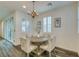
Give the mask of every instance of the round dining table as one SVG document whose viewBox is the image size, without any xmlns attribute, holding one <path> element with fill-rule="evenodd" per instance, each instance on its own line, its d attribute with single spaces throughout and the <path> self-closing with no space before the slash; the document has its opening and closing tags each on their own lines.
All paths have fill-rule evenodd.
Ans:
<svg viewBox="0 0 79 59">
<path fill-rule="evenodd" d="M 37 46 L 36 52 L 38 55 L 38 56 L 44 51 L 39 47 L 42 45 L 47 44 L 48 40 L 47 38 L 43 37 L 32 37 L 31 42 L 32 44 Z"/>
</svg>

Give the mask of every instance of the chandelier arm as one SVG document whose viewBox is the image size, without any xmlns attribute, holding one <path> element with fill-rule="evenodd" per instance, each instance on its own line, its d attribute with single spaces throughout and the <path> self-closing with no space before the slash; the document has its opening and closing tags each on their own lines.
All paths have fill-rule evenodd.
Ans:
<svg viewBox="0 0 79 59">
<path fill-rule="evenodd" d="M 34 8 L 35 4 L 35 1 L 33 1 L 33 10 L 35 10 L 35 6 Z"/>
</svg>

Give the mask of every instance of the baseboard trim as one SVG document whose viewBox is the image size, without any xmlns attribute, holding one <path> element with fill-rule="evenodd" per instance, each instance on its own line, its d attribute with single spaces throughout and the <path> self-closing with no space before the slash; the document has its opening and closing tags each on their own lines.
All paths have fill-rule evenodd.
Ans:
<svg viewBox="0 0 79 59">
<path fill-rule="evenodd" d="M 72 51 L 59 47 L 55 47 L 55 49 L 57 49 L 63 51 L 68 54 L 70 55 L 74 55 L 72 56 L 75 57 L 73 56 L 78 57 L 78 52 Z"/>
</svg>

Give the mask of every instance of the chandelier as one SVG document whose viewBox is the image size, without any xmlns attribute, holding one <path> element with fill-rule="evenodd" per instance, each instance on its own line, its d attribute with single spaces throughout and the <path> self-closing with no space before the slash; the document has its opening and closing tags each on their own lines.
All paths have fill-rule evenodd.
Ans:
<svg viewBox="0 0 79 59">
<path fill-rule="evenodd" d="M 34 17 L 38 15 L 36 11 L 34 5 L 35 7 L 35 1 L 31 1 L 33 2 L 33 10 L 31 14 L 32 18 L 36 18 Z"/>
</svg>

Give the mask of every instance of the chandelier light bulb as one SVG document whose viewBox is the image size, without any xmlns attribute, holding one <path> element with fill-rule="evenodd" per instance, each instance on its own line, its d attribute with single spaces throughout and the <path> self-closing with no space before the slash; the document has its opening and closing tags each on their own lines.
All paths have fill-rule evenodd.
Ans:
<svg viewBox="0 0 79 59">
<path fill-rule="evenodd" d="M 24 5 L 21 7 L 26 8 L 26 6 Z"/>
</svg>

